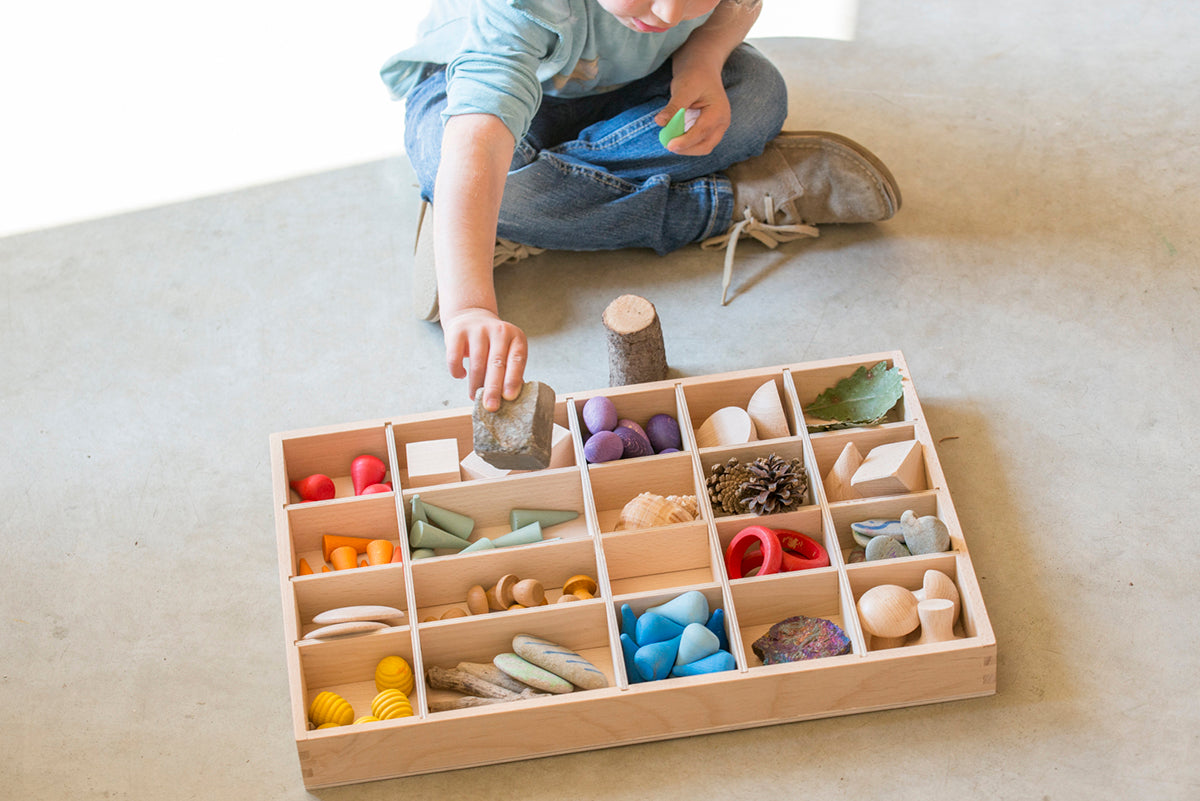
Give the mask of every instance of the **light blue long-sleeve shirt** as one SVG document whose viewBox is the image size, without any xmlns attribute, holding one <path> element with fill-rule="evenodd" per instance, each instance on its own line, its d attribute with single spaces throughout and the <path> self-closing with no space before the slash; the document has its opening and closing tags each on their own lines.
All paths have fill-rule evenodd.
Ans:
<svg viewBox="0 0 1200 801">
<path fill-rule="evenodd" d="M 488 113 L 500 118 L 518 141 L 527 132 L 544 94 L 566 97 L 602 93 L 639 79 L 657 70 L 709 15 L 680 23 L 664 33 L 642 33 L 627 28 L 594 0 L 435 0 L 433 11 L 418 27 L 419 43 L 391 57 L 381 69 L 381 76 L 395 98 L 402 99 L 418 78 L 425 63 L 447 64 L 447 116 L 471 113 Z"/>
</svg>

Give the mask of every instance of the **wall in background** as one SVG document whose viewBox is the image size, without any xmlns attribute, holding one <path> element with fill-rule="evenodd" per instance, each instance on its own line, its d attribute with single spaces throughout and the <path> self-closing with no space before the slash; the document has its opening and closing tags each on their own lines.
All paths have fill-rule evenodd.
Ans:
<svg viewBox="0 0 1200 801">
<path fill-rule="evenodd" d="M 0 37 L 0 236 L 203 196 L 391 156 L 401 152 L 402 104 L 391 102 L 376 74 L 381 62 L 409 42 L 429 0 L 354 0 L 340 4 L 302 0 L 210 0 L 195 4 L 116 0 L 100 3 L 73 0 L 17 4 L 5 13 Z M 754 35 L 853 38 L 857 4 L 855 0 L 768 0 Z"/>
</svg>

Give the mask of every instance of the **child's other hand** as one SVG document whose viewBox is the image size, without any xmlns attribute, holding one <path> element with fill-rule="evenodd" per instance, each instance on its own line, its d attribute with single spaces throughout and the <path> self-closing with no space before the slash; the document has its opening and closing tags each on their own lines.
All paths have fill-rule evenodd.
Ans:
<svg viewBox="0 0 1200 801">
<path fill-rule="evenodd" d="M 499 318 L 493 311 L 477 308 L 468 308 L 442 320 L 448 368 L 454 378 L 468 377 L 470 398 L 474 399 L 478 389 L 483 386 L 483 406 L 490 411 L 498 410 L 502 396 L 508 400 L 516 399 L 522 387 L 527 355 L 527 338 L 520 328 Z"/>
<path fill-rule="evenodd" d="M 688 156 L 700 156 L 709 154 L 719 144 L 731 122 L 731 112 L 730 105 L 718 72 L 714 80 L 692 75 L 677 75 L 672 84 L 672 95 L 667 106 L 655 116 L 655 121 L 663 127 L 681 107 L 700 111 L 697 121 L 682 135 L 671 140 L 667 147 L 671 152 Z"/>
</svg>

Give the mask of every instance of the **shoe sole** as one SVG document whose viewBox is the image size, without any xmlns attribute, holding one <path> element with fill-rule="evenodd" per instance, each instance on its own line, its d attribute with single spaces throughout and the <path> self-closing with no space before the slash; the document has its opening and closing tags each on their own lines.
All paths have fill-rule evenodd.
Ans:
<svg viewBox="0 0 1200 801">
<path fill-rule="evenodd" d="M 881 186 L 892 207 L 892 213 L 883 219 L 888 219 L 900 210 L 902 202 L 901 192 L 894 177 L 884 163 L 869 150 L 854 140 L 836 133 L 821 131 L 786 131 L 780 133 L 776 139 L 818 139 L 832 142 L 849 150 L 871 166 L 881 177 Z"/>
<path fill-rule="evenodd" d="M 412 290 L 413 312 L 417 319 L 436 323 L 439 319 L 439 309 L 436 273 L 433 248 L 433 205 L 422 201 L 420 213 L 416 228 L 413 253 Z"/>
</svg>

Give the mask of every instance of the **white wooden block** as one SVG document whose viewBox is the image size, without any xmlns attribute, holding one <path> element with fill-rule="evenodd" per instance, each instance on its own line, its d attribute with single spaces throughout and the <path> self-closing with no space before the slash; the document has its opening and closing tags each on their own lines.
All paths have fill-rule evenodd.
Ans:
<svg viewBox="0 0 1200 801">
<path fill-rule="evenodd" d="M 488 479 L 504 477 L 520 471 L 497 468 L 484 460 L 473 450 L 459 463 L 464 480 Z"/>
<path fill-rule="evenodd" d="M 829 502 L 836 502 L 857 499 L 863 497 L 851 484 L 852 477 L 864 461 L 860 452 L 853 442 L 848 442 L 843 449 L 837 460 L 823 480 L 826 496 Z"/>
<path fill-rule="evenodd" d="M 923 457 L 920 443 L 914 440 L 881 445 L 873 448 L 851 478 L 851 487 L 864 496 L 900 494 L 925 489 Z"/>
<path fill-rule="evenodd" d="M 457 440 L 453 438 L 405 443 L 406 461 L 408 473 L 408 487 L 421 487 L 444 483 L 461 481 L 458 446 Z"/>
<path fill-rule="evenodd" d="M 568 467 L 574 465 L 574 451 L 569 429 L 554 423 L 552 437 L 551 456 L 548 468 Z"/>
<path fill-rule="evenodd" d="M 490 479 L 531 472 L 526 470 L 513 470 L 497 468 L 484 460 L 474 450 L 459 462 L 464 480 Z M 574 451 L 569 429 L 554 423 L 552 437 L 551 456 L 548 468 L 568 467 L 574 465 Z"/>
</svg>

